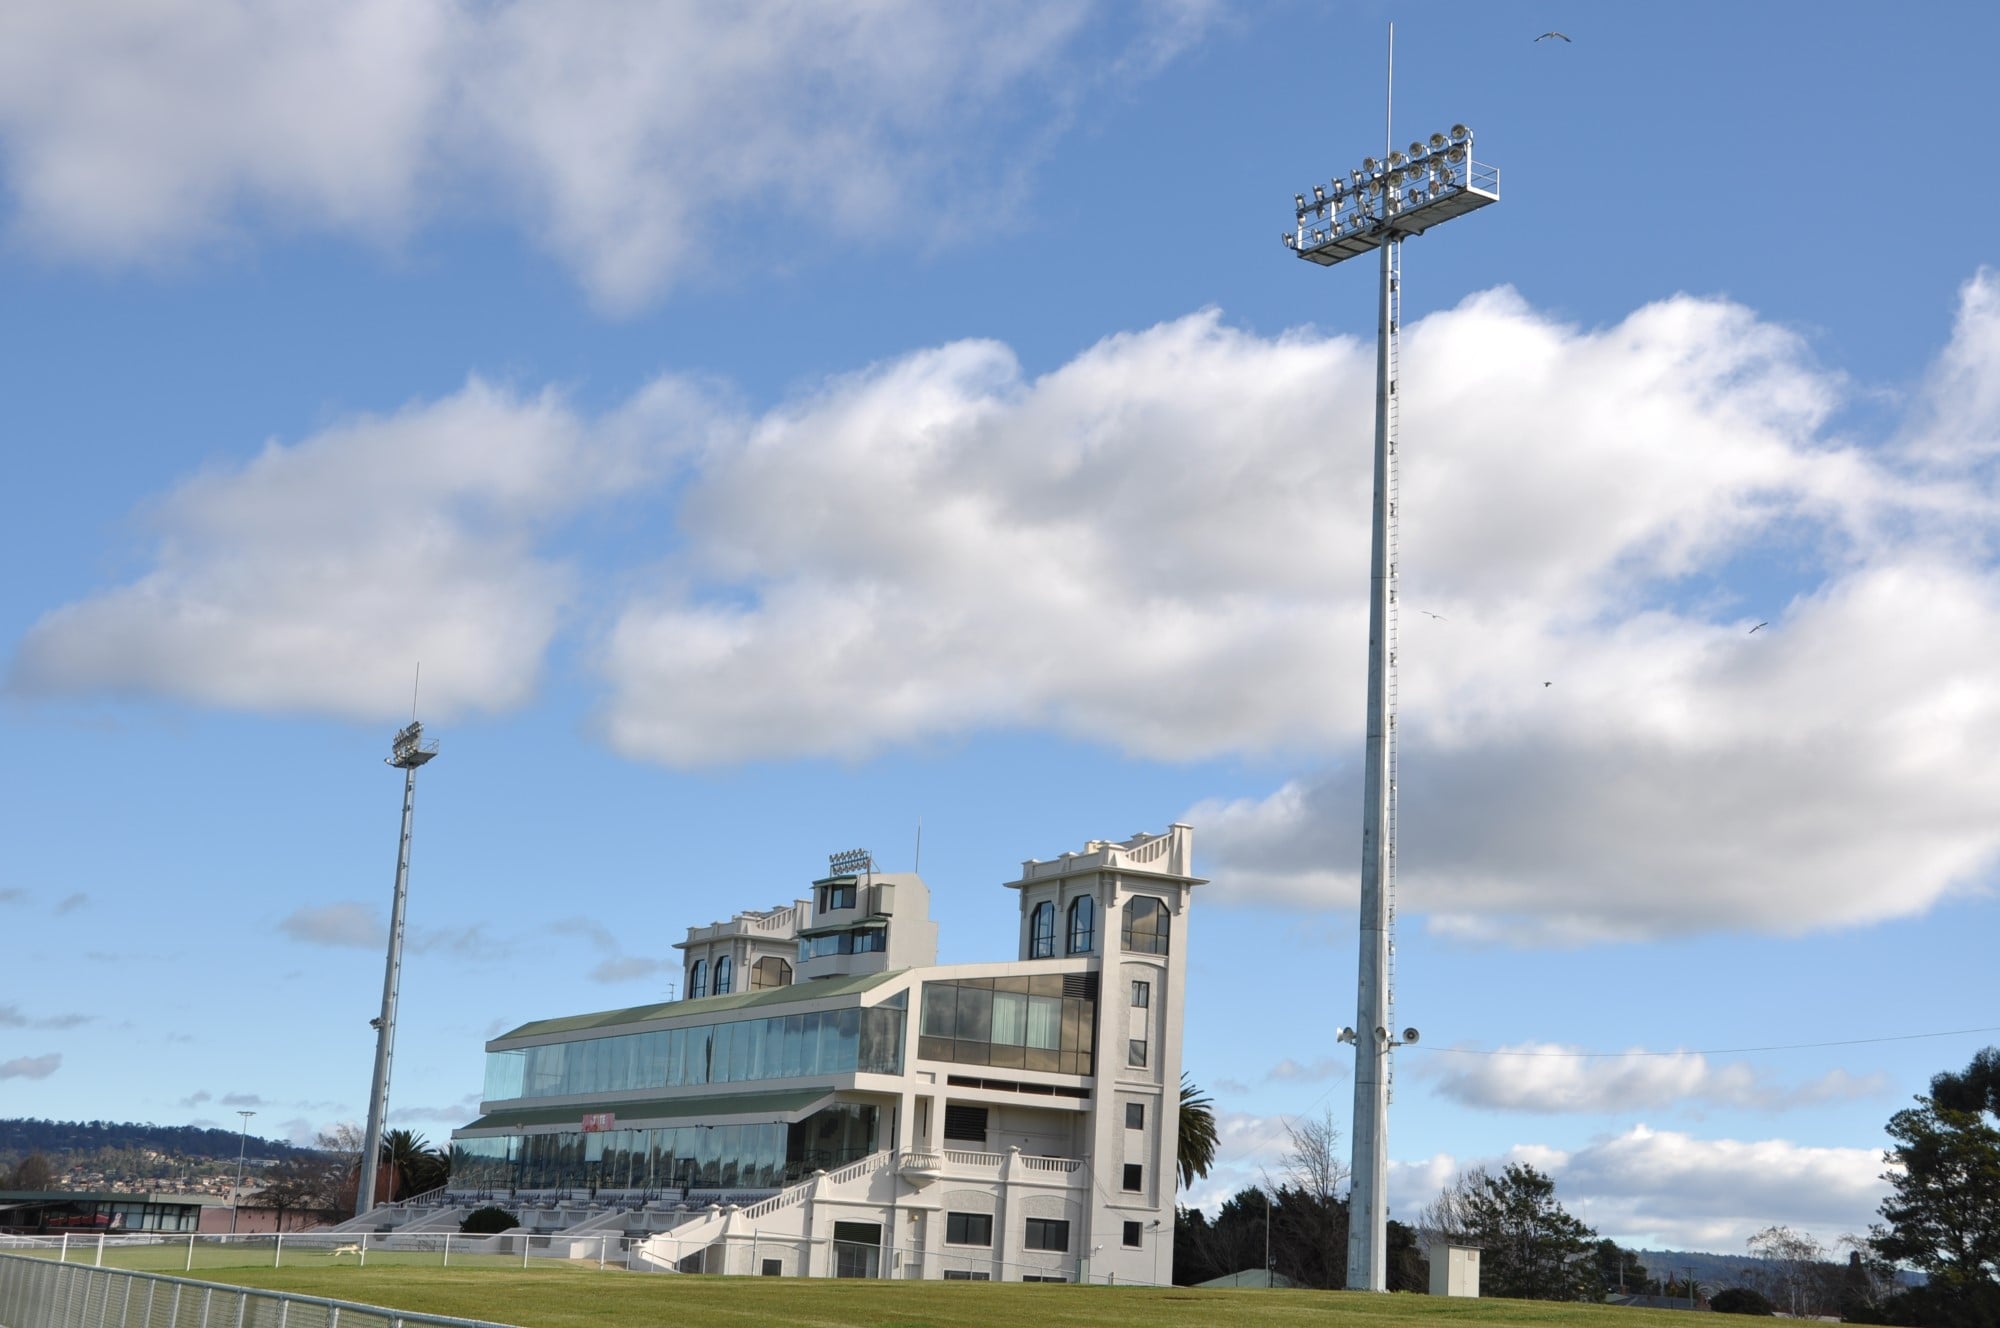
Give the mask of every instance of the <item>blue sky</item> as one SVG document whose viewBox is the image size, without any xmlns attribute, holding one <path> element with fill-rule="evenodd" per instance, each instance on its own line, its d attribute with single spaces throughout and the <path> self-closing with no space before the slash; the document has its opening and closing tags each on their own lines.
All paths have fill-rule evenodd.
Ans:
<svg viewBox="0 0 2000 1328">
<path fill-rule="evenodd" d="M 1504 201 L 1406 247 L 1404 574 L 1405 619 L 1402 1018 L 1425 1032 L 1398 1070 L 1392 1202 L 1408 1215 L 1461 1165 L 1528 1158 L 1606 1235 L 1727 1251 L 1777 1221 L 1832 1239 L 1871 1220 L 1887 1115 L 1994 1038 L 2000 595 L 1993 541 L 2000 428 L 2000 291 L 1980 96 L 2000 22 L 1987 6 L 1939 5 L 1896 25 L 1866 7 L 1129 3 L 783 5 L 693 17 L 640 5 L 369 3 L 317 14 L 240 0 L 152 7 L 17 4 L 0 17 L 0 403 L 5 862 L 0 865 L 0 1114 L 219 1122 L 294 1137 L 364 1114 L 399 789 L 382 759 L 422 658 L 425 717 L 445 750 L 422 778 L 393 1120 L 442 1137 L 476 1105 L 482 1040 L 523 1019 L 660 998 L 683 927 L 791 898 L 839 848 L 907 868 L 919 823 L 947 961 L 995 958 L 1018 861 L 1188 819 L 1208 876 L 1191 929 L 1187 1064 L 1223 1113 L 1223 1160 L 1198 1202 L 1280 1169 L 1285 1118 L 1349 1110 L 1350 1064 L 1332 1034 L 1352 1017 L 1372 321 L 1371 273 L 1300 265 L 1278 245 L 1292 193 L 1380 149 L 1384 22 L 1397 22 L 1396 138 L 1468 122 Z"/>
</svg>

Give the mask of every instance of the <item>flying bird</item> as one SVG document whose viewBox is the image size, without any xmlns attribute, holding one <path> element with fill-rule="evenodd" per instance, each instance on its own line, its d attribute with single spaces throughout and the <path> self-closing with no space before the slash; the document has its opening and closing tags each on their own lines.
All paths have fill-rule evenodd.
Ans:
<svg viewBox="0 0 2000 1328">
<path fill-rule="evenodd" d="M 1751 628 L 1747 634 L 1753 634 L 1769 624 L 1761 621 Z"/>
<path fill-rule="evenodd" d="M 1562 32 L 1552 30 L 1543 34 L 1535 39 L 1537 43 L 1543 40 L 1554 38 L 1569 43 L 1573 40 Z"/>
<path fill-rule="evenodd" d="M 1438 613 L 1426 610 L 1417 610 L 1423 615 L 1438 621 L 1449 621 L 1444 616 Z"/>
<path fill-rule="evenodd" d="M 1552 681 L 1544 681 L 1544 687 L 1547 688 L 1552 686 Z"/>
</svg>

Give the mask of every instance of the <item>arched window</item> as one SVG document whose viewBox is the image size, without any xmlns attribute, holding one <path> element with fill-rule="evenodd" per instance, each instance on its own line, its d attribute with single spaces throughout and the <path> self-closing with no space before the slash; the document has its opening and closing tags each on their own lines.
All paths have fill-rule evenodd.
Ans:
<svg viewBox="0 0 2000 1328">
<path fill-rule="evenodd" d="M 715 967 L 713 995 L 729 994 L 732 988 L 733 970 L 733 962 L 730 956 L 724 955 L 716 960 Z"/>
<path fill-rule="evenodd" d="M 1134 896 L 1125 903 L 1122 930 L 1123 950 L 1133 953 L 1165 954 L 1169 952 L 1170 916 L 1164 903 L 1155 897 Z"/>
<path fill-rule="evenodd" d="M 697 999 L 707 996 L 707 964 L 705 960 L 696 960 L 690 971 L 688 986 L 688 998 Z"/>
<path fill-rule="evenodd" d="M 1045 901 L 1035 906 L 1031 915 L 1029 959 L 1052 958 L 1055 952 L 1055 911 L 1053 903 Z"/>
<path fill-rule="evenodd" d="M 1077 897 L 1071 904 L 1068 915 L 1067 953 L 1073 955 L 1090 953 L 1094 949 L 1095 937 L 1095 909 L 1094 900 L 1090 895 Z"/>
<path fill-rule="evenodd" d="M 785 987 L 792 984 L 793 972 L 791 964 L 777 956 L 765 956 L 751 967 L 750 990 L 759 990 Z"/>
</svg>

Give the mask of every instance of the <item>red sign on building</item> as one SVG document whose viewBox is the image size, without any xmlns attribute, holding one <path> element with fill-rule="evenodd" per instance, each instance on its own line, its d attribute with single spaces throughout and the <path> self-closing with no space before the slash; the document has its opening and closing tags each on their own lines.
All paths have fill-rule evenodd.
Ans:
<svg viewBox="0 0 2000 1328">
<path fill-rule="evenodd" d="M 610 1112 L 586 1113 L 582 1118 L 582 1129 L 584 1133 L 607 1132 L 615 1129 L 615 1114 Z"/>
</svg>

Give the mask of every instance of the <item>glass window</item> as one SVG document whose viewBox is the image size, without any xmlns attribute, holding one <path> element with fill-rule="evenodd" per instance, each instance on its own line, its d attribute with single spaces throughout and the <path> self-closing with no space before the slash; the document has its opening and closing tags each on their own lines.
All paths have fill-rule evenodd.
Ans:
<svg viewBox="0 0 2000 1328">
<path fill-rule="evenodd" d="M 856 906 L 857 892 L 856 882 L 851 881 L 823 885 L 820 889 L 819 908 L 821 912 L 838 909 L 851 909 Z"/>
<path fill-rule="evenodd" d="M 943 1280 L 990 1281 L 990 1272 L 950 1269 L 945 1269 L 942 1274 Z"/>
<path fill-rule="evenodd" d="M 1024 994 L 996 991 L 993 997 L 990 1042 L 1013 1046 L 1024 1045 L 1027 1031 L 1027 1011 L 1030 998 Z"/>
<path fill-rule="evenodd" d="M 1125 1124 L 1127 1129 L 1144 1129 L 1145 1108 L 1143 1103 L 1133 1102 L 1126 1104 L 1125 1115 Z"/>
<path fill-rule="evenodd" d="M 1123 1181 L 1122 1188 L 1128 1192 L 1135 1192 L 1143 1190 L 1143 1168 L 1141 1164 L 1128 1163 L 1123 1166 Z"/>
<path fill-rule="evenodd" d="M 1125 903 L 1122 936 L 1123 947 L 1127 952 L 1138 953 L 1165 954 L 1169 952 L 1170 918 L 1164 903 L 1155 897 L 1134 896 Z"/>
<path fill-rule="evenodd" d="M 1141 1247 L 1143 1238 L 1143 1227 L 1141 1223 L 1136 1221 L 1127 1221 L 1122 1223 L 1123 1229 L 1123 1246 L 1130 1248 Z"/>
<path fill-rule="evenodd" d="M 1035 906 L 1031 914 L 1029 954 L 1030 959 L 1050 958 L 1054 955 L 1055 908 L 1052 903 L 1045 901 Z"/>
<path fill-rule="evenodd" d="M 714 972 L 713 995 L 729 994 L 732 990 L 733 962 L 731 956 L 725 955 L 716 960 Z"/>
<path fill-rule="evenodd" d="M 1146 1039 L 1129 1039 L 1128 1048 L 1128 1066 L 1135 1068 L 1146 1068 L 1148 1059 L 1148 1044 Z"/>
<path fill-rule="evenodd" d="M 691 968 L 688 983 L 688 994 L 690 999 L 698 999 L 707 996 L 707 964 L 705 960 L 697 960 Z"/>
<path fill-rule="evenodd" d="M 1072 955 L 1089 953 L 1094 949 L 1095 926 L 1095 900 L 1090 896 L 1080 896 L 1071 903 L 1068 918 L 1067 953 Z"/>
<path fill-rule="evenodd" d="M 1025 1229 L 1024 1248 L 1031 1250 L 1066 1252 L 1069 1247 L 1069 1221 L 1028 1217 Z"/>
<path fill-rule="evenodd" d="M 1135 1008 L 1144 1009 L 1150 1007 L 1150 983 L 1146 981 L 1134 980 L 1131 985 L 1131 1005 Z"/>
<path fill-rule="evenodd" d="M 956 1212 L 948 1212 L 946 1242 L 950 1244 L 971 1245 L 990 1247 L 992 1243 L 992 1216 L 987 1214 Z"/>
<path fill-rule="evenodd" d="M 775 956 L 765 956 L 752 966 L 750 977 L 750 990 L 761 990 L 791 986 L 793 978 L 792 965 L 785 960 Z"/>
</svg>

